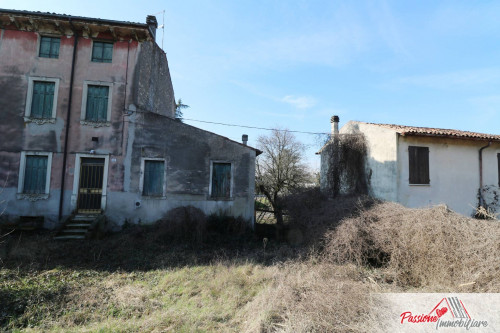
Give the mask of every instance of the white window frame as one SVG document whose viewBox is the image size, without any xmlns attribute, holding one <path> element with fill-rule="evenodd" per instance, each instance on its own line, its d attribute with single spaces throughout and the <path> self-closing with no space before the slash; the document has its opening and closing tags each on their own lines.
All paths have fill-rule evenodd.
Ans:
<svg viewBox="0 0 500 333">
<path fill-rule="evenodd" d="M 233 193 L 234 183 L 234 164 L 232 161 L 224 160 L 213 160 L 211 161 L 210 162 L 210 170 L 209 193 L 208 195 L 209 199 L 214 200 L 218 200 L 222 201 L 226 200 L 230 200 L 234 199 Z M 231 166 L 231 171 L 230 192 L 230 196 L 228 197 L 212 197 L 212 186 L 213 168 L 213 164 L 215 163 L 223 163 L 230 164 Z"/>
<path fill-rule="evenodd" d="M 112 105 L 113 88 L 114 84 L 113 82 L 93 81 L 84 81 L 83 84 L 82 102 L 81 107 L 81 112 L 80 123 L 83 125 L 91 125 L 96 127 L 103 126 L 110 126 Z M 109 86 L 108 95 L 107 118 L 106 122 L 101 122 L 103 121 L 98 122 L 86 120 L 86 110 L 88 94 L 88 86 L 90 85 L 105 86 Z"/>
<path fill-rule="evenodd" d="M 77 206 L 80 176 L 81 162 L 81 158 L 97 158 L 104 159 L 103 181 L 101 197 L 101 208 L 103 212 L 106 208 L 107 196 L 107 191 L 109 163 L 109 154 L 103 155 L 97 154 L 77 153 L 75 157 L 75 165 L 73 179 L 73 189 L 71 197 L 71 210 L 76 210 Z"/>
<path fill-rule="evenodd" d="M 57 112 L 57 107 L 59 84 L 60 80 L 59 78 L 39 77 L 29 77 L 28 82 L 28 89 L 26 102 L 25 113 L 25 122 L 34 122 L 38 124 L 49 123 L 55 123 L 55 120 Z M 34 81 L 51 82 L 55 83 L 54 92 L 54 97 L 52 110 L 52 114 L 51 118 L 43 119 L 31 118 L 31 110 L 33 98 L 33 93 L 34 85 Z"/>
<path fill-rule="evenodd" d="M 141 158 L 140 175 L 140 181 L 139 186 L 140 194 L 143 198 L 156 199 L 166 199 L 167 179 L 167 162 L 165 158 L 151 158 L 147 157 L 145 158 Z M 162 196 L 148 196 L 143 194 L 144 186 L 145 163 L 145 162 L 146 161 L 163 161 L 164 163 L 164 173 L 162 190 L 163 190 Z"/>
<path fill-rule="evenodd" d="M 33 201 L 44 199 L 48 199 L 50 191 L 51 170 L 53 153 L 51 152 L 40 152 L 26 151 L 22 151 L 21 154 L 20 161 L 19 174 L 17 199 L 27 199 Z M 26 156 L 47 156 L 47 169 L 46 176 L 45 193 L 33 194 L 24 193 L 25 168 L 26 166 Z"/>
</svg>

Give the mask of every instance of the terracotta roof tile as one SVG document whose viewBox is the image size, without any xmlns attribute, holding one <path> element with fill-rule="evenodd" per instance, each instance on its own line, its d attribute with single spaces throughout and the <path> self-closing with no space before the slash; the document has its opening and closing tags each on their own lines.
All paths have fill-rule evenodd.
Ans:
<svg viewBox="0 0 500 333">
<path fill-rule="evenodd" d="M 365 123 L 367 124 L 374 125 L 394 130 L 398 133 L 404 136 L 423 136 L 446 137 L 479 140 L 483 140 L 500 141 L 500 135 L 489 134 L 458 130 L 422 127 L 407 126 L 391 124 L 387 124 Z"/>
</svg>

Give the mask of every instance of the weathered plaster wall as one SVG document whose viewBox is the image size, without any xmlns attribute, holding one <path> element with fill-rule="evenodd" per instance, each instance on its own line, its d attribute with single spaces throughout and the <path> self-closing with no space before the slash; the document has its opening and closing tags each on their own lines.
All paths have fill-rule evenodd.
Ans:
<svg viewBox="0 0 500 333">
<path fill-rule="evenodd" d="M 478 150 L 488 142 L 467 140 L 436 138 L 416 137 L 409 136 L 405 137 L 400 136 L 399 140 L 398 153 L 400 157 L 398 167 L 401 172 L 399 176 L 399 194 L 398 201 L 407 207 L 421 207 L 439 204 L 445 204 L 455 211 L 468 216 L 472 215 L 478 203 L 479 172 Z M 430 185 L 409 185 L 409 166 L 408 149 L 409 145 L 429 147 L 429 163 Z M 483 184 L 498 188 L 499 179 L 497 155 L 500 151 L 500 144 L 494 142 L 492 146 L 483 150 Z M 496 209 L 500 210 L 498 203 Z"/>
<path fill-rule="evenodd" d="M 133 141 L 128 146 L 131 156 L 125 163 L 125 187 L 128 192 L 109 192 L 108 198 L 107 216 L 117 225 L 123 224 L 125 220 L 132 222 L 152 222 L 160 218 L 169 210 L 177 206 L 192 205 L 201 209 L 208 214 L 219 211 L 236 216 L 241 216 L 248 220 L 253 221 L 255 158 L 254 150 L 215 134 L 181 123 L 169 118 L 150 113 L 138 113 L 130 119 L 134 130 Z M 141 158 L 164 158 L 166 163 L 166 198 L 151 198 L 142 196 L 140 189 L 141 169 Z M 229 200 L 212 200 L 209 195 L 210 173 L 210 161 L 225 161 L 233 163 L 233 197 Z M 136 208 L 136 202 L 140 202 L 140 208 Z"/>
<path fill-rule="evenodd" d="M 397 137 L 395 131 L 364 123 L 353 121 L 349 121 L 339 131 L 340 134 L 363 134 L 365 138 L 367 147 L 366 170 L 368 181 L 368 188 L 371 195 L 384 200 L 397 201 Z"/>
<path fill-rule="evenodd" d="M 133 93 L 134 103 L 139 109 L 156 113 L 173 118 L 175 114 L 175 104 L 173 88 L 169 71 L 168 62 L 164 51 L 154 42 L 145 42 L 141 44 L 133 79 Z"/>
</svg>

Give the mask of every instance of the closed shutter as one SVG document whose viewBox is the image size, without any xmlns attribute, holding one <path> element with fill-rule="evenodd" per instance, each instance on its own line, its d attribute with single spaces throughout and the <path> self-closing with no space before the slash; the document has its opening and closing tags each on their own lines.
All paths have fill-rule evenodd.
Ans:
<svg viewBox="0 0 500 333">
<path fill-rule="evenodd" d="M 60 38 L 56 37 L 46 37 L 42 36 L 40 40 L 40 46 L 39 55 L 40 57 L 53 58 L 58 58 L 59 54 L 60 44 Z"/>
<path fill-rule="evenodd" d="M 429 169 L 429 148 L 425 147 L 409 146 L 408 150 L 409 154 L 409 184 L 430 184 Z"/>
<path fill-rule="evenodd" d="M 50 82 L 34 81 L 33 86 L 33 93 L 31 109 L 31 118 L 41 118 L 46 119 L 52 117 L 52 113 L 54 98 L 55 82 Z"/>
<path fill-rule="evenodd" d="M 98 42 L 96 40 L 93 44 L 92 57 L 92 61 L 95 62 L 104 62 L 108 63 L 112 62 L 113 43 L 102 42 Z"/>
<path fill-rule="evenodd" d="M 109 87 L 107 86 L 100 86 L 88 85 L 87 94 L 86 116 L 85 120 L 91 121 L 102 122 L 107 121 L 107 115 Z"/>
<path fill-rule="evenodd" d="M 146 160 L 144 166 L 144 174 L 143 191 L 143 195 L 148 196 L 163 196 L 164 170 L 164 161 L 156 161 Z"/>
<path fill-rule="evenodd" d="M 231 163 L 213 163 L 212 178 L 212 191 L 211 196 L 215 198 L 229 198 L 231 193 L 230 194 L 231 186 Z"/>
<path fill-rule="evenodd" d="M 25 170 L 24 185 L 23 192 L 29 194 L 38 194 L 45 193 L 47 169 L 48 156 L 26 156 L 25 166 Z"/>
</svg>

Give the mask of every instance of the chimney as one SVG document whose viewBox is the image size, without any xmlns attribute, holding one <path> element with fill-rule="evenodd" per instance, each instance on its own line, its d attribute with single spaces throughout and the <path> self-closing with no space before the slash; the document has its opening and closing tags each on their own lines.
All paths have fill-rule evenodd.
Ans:
<svg viewBox="0 0 500 333">
<path fill-rule="evenodd" d="M 336 115 L 335 115 L 331 117 L 331 133 L 332 135 L 336 135 L 339 134 L 339 127 L 338 129 L 339 117 Z"/>
<path fill-rule="evenodd" d="M 148 28 L 153 37 L 153 40 L 155 40 L 156 36 L 156 30 L 158 27 L 158 23 L 156 17 L 153 15 L 148 15 L 146 19 L 146 23 L 148 26 Z"/>
<path fill-rule="evenodd" d="M 242 137 L 242 141 L 243 145 L 247 145 L 248 140 L 248 136 L 247 134 L 243 134 Z"/>
</svg>

